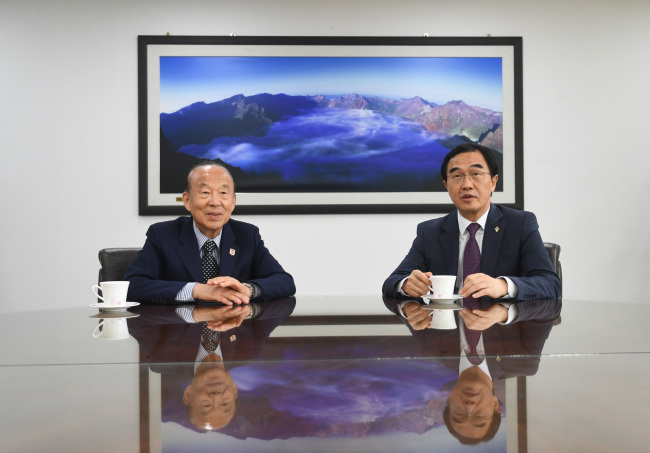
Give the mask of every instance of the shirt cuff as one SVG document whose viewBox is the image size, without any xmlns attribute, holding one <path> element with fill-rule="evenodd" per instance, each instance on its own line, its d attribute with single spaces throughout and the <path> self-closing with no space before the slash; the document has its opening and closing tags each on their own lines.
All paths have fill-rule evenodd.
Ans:
<svg viewBox="0 0 650 453">
<path fill-rule="evenodd" d="M 196 300 L 192 296 L 193 290 L 197 282 L 190 282 L 185 285 L 176 295 L 175 300 L 181 302 L 190 302 Z"/>
<path fill-rule="evenodd" d="M 508 319 L 504 322 L 498 323 L 503 325 L 512 323 L 517 317 L 518 315 L 518 309 L 516 304 L 515 303 L 505 302 L 500 302 L 501 305 L 508 309 Z"/>
<path fill-rule="evenodd" d="M 508 286 L 508 293 L 505 295 L 500 298 L 502 299 L 515 299 L 517 296 L 518 292 L 518 288 L 516 284 L 509 277 L 501 276 L 500 276 L 496 278 L 501 278 L 505 280 Z"/>
<path fill-rule="evenodd" d="M 194 305 L 190 306 L 184 305 L 186 306 L 177 307 L 175 311 L 176 311 L 177 316 L 178 316 L 185 321 L 189 323 L 194 323 L 198 322 L 194 320 L 193 315 L 193 311 L 195 307 Z"/>
<path fill-rule="evenodd" d="M 399 294 L 405 296 L 409 296 L 403 290 L 402 292 L 402 288 L 405 282 L 408 278 L 408 276 L 397 283 L 396 289 Z M 401 307 L 400 310 L 401 312 Z"/>
</svg>

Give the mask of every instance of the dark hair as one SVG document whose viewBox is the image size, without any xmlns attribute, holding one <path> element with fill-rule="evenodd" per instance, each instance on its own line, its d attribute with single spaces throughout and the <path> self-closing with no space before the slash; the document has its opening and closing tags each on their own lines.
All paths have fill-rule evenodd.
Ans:
<svg viewBox="0 0 650 453">
<path fill-rule="evenodd" d="M 492 177 L 497 176 L 499 171 L 497 162 L 491 149 L 482 145 L 471 143 L 464 143 L 452 149 L 445 157 L 442 163 L 440 171 L 444 182 L 447 181 L 447 168 L 450 160 L 459 154 L 470 152 L 480 152 L 483 156 L 487 164 Z"/>
<path fill-rule="evenodd" d="M 466 437 L 457 432 L 451 425 L 449 404 L 447 404 L 443 412 L 443 419 L 448 430 L 454 437 L 458 439 L 461 444 L 466 445 L 476 445 L 482 442 L 486 442 L 493 439 L 499 429 L 501 422 L 501 414 L 496 410 L 495 410 L 489 427 L 486 433 L 483 437 L 475 439 Z"/>
<path fill-rule="evenodd" d="M 209 166 L 213 166 L 223 168 L 230 176 L 233 181 L 233 192 L 235 192 L 235 183 L 231 173 L 226 167 L 220 163 L 213 161 L 207 160 L 203 160 L 192 167 L 188 173 L 186 177 L 185 192 L 189 193 L 191 188 L 190 177 L 193 171 L 200 167 Z"/>
</svg>

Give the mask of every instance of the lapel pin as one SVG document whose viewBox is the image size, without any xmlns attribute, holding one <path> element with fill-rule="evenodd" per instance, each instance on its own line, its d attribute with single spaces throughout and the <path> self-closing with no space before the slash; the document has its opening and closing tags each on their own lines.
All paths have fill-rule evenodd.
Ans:
<svg viewBox="0 0 650 453">
<path fill-rule="evenodd" d="M 233 342 L 236 340 L 236 336 L 235 335 L 231 335 L 230 337 L 230 341 Z"/>
<path fill-rule="evenodd" d="M 499 231 L 499 227 L 497 225 L 495 228 L 495 232 L 498 232 Z"/>
<path fill-rule="evenodd" d="M 231 256 L 233 256 L 237 253 L 236 252 L 235 250 L 231 248 L 229 252 Z"/>
</svg>

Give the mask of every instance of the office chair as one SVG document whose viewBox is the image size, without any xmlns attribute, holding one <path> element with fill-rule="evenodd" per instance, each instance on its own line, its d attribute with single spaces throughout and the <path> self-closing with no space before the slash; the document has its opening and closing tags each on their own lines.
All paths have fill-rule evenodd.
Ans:
<svg viewBox="0 0 650 453">
<path fill-rule="evenodd" d="M 101 265 L 98 276 L 98 284 L 103 281 L 118 281 L 122 279 L 127 268 L 134 260 L 141 248 L 106 248 L 99 251 L 98 257 Z"/>
<path fill-rule="evenodd" d="M 562 289 L 562 267 L 559 258 L 561 247 L 559 244 L 544 242 L 544 246 L 547 252 L 561 283 L 561 291 Z M 557 325 L 561 323 L 561 315 L 554 321 L 554 325 Z"/>
</svg>

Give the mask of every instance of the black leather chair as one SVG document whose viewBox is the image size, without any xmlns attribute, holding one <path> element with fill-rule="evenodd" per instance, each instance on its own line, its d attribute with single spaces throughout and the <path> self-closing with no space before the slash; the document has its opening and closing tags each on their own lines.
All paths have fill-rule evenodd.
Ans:
<svg viewBox="0 0 650 453">
<path fill-rule="evenodd" d="M 99 251 L 100 268 L 98 278 L 98 284 L 103 281 L 118 281 L 122 279 L 127 268 L 134 260 L 141 248 L 107 248 Z"/>
<path fill-rule="evenodd" d="M 545 242 L 544 246 L 548 254 L 557 274 L 559 278 L 562 284 L 562 268 L 561 263 L 559 259 L 561 248 L 559 244 Z"/>
<path fill-rule="evenodd" d="M 548 254 L 562 285 L 562 268 L 561 263 L 559 259 L 561 248 L 559 244 L 545 242 L 544 246 Z M 554 321 L 554 325 L 559 325 L 561 322 L 561 315 Z"/>
</svg>

